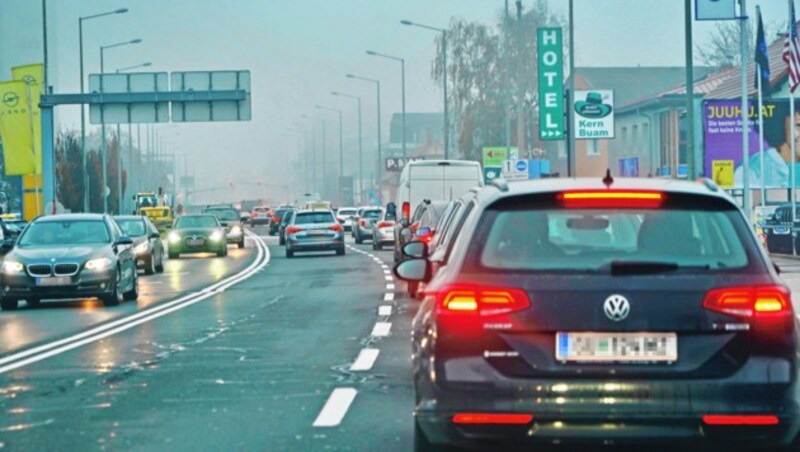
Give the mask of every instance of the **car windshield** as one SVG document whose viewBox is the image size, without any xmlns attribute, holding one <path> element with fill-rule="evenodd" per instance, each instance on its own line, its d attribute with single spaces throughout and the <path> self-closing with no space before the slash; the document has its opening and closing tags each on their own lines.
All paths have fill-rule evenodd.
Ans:
<svg viewBox="0 0 800 452">
<path fill-rule="evenodd" d="M 713 270 L 744 268 L 749 261 L 735 224 L 737 218 L 734 211 L 670 210 L 643 210 L 631 209 L 615 210 L 514 209 L 516 210 L 490 210 L 483 220 L 482 236 L 476 241 L 474 247 L 479 249 L 480 265 L 492 269 L 529 270 L 602 270 L 617 262 L 652 262 L 670 264 L 688 268 L 707 268 Z"/>
<path fill-rule="evenodd" d="M 219 220 L 224 221 L 236 221 L 240 220 L 238 211 L 234 209 L 208 209 L 203 213 L 210 214 L 216 216 Z"/>
<path fill-rule="evenodd" d="M 93 244 L 110 242 L 110 235 L 106 224 L 102 221 L 80 220 L 65 220 L 63 221 L 36 221 L 31 224 L 20 238 L 18 244 L 22 247 L 50 245 Z"/>
<path fill-rule="evenodd" d="M 334 223 L 335 221 L 332 212 L 306 212 L 304 213 L 299 213 L 295 214 L 294 220 L 294 224 L 297 225 L 315 224 L 322 223 Z"/>
<path fill-rule="evenodd" d="M 198 215 L 196 216 L 188 216 L 180 217 L 176 223 L 176 227 L 184 229 L 189 228 L 214 228 L 219 226 L 216 216 L 204 215 Z"/>
<path fill-rule="evenodd" d="M 146 229 L 144 220 L 138 219 L 117 219 L 116 221 L 124 235 L 131 237 L 138 237 L 146 235 Z"/>
</svg>

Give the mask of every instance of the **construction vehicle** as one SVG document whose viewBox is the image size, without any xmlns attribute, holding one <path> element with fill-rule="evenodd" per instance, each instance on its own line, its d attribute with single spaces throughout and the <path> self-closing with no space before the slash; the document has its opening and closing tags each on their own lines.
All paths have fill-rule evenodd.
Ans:
<svg viewBox="0 0 800 452">
<path fill-rule="evenodd" d="M 163 231 L 170 228 L 174 219 L 173 215 L 173 211 L 168 198 L 160 187 L 158 193 L 150 192 L 140 192 L 134 195 L 135 206 L 135 210 L 134 214 L 146 216 L 155 224 L 159 231 Z"/>
</svg>

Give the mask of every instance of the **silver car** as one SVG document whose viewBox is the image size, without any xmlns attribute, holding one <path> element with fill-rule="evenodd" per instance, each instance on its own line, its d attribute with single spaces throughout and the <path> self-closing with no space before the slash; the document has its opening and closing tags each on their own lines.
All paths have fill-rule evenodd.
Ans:
<svg viewBox="0 0 800 452">
<path fill-rule="evenodd" d="M 373 250 L 382 250 L 384 245 L 392 245 L 394 242 L 394 226 L 396 219 L 396 213 L 388 213 L 386 209 L 381 209 L 380 217 L 372 223 L 372 244 Z"/>
<path fill-rule="evenodd" d="M 343 225 L 344 231 L 348 232 L 352 230 L 352 226 L 354 222 L 354 218 L 358 210 L 354 207 L 342 207 L 337 210 L 336 214 L 338 222 Z"/>
<path fill-rule="evenodd" d="M 345 246 L 343 226 L 337 220 L 333 212 L 329 210 L 300 210 L 295 213 L 285 230 L 286 240 L 286 258 L 293 258 L 295 252 L 310 251 L 335 251 L 337 255 L 345 255 Z"/>
<path fill-rule="evenodd" d="M 380 217 L 382 210 L 380 207 L 361 207 L 358 211 L 353 228 L 353 234 L 356 244 L 361 244 L 365 240 L 372 239 L 372 224 Z"/>
</svg>

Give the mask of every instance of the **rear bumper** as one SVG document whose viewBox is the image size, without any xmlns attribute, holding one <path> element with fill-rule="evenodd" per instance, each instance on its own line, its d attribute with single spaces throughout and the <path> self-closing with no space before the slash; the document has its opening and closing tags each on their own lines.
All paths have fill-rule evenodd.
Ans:
<svg viewBox="0 0 800 452">
<path fill-rule="evenodd" d="M 345 245 L 342 237 L 326 240 L 298 240 L 290 237 L 286 242 L 287 250 L 295 252 L 310 251 L 327 251 L 344 249 Z"/>
<path fill-rule="evenodd" d="M 373 234 L 374 241 L 384 244 L 393 244 L 395 240 L 393 230 L 384 231 L 378 229 L 377 234 Z"/>
<path fill-rule="evenodd" d="M 460 445 L 561 443 L 594 444 L 653 444 L 657 442 L 719 446 L 723 444 L 769 446 L 789 445 L 800 429 L 800 401 L 795 364 L 778 358 L 751 359 L 739 372 L 727 378 L 708 380 L 659 380 L 655 381 L 566 379 L 540 380 L 512 379 L 499 374 L 481 358 L 465 358 L 448 362 L 432 379 L 430 370 L 417 368 L 416 389 L 419 401 L 414 412 L 420 427 L 431 442 Z M 452 420 L 455 413 L 512 413 L 533 415 L 533 422 L 523 425 L 455 424 Z M 773 415 L 779 418 L 779 424 L 767 426 L 710 426 L 703 422 L 703 415 Z M 444 381 L 447 374 L 458 375 L 460 382 Z"/>
<path fill-rule="evenodd" d="M 271 219 L 266 217 L 264 218 L 259 217 L 255 218 L 251 218 L 249 221 L 251 225 L 257 225 L 271 223 Z"/>
</svg>

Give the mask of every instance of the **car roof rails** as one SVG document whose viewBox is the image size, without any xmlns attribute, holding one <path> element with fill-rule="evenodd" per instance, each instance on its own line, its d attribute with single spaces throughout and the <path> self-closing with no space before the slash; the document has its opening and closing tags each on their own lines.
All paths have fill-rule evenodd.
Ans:
<svg viewBox="0 0 800 452">
<path fill-rule="evenodd" d="M 712 179 L 708 178 L 699 178 L 697 181 L 702 183 L 707 189 L 713 192 L 717 192 L 721 189 L 720 188 Z"/>
<path fill-rule="evenodd" d="M 496 187 L 499 191 L 503 192 L 507 192 L 509 191 L 509 187 L 508 182 L 504 179 L 495 179 L 491 181 L 491 186 Z"/>
</svg>

